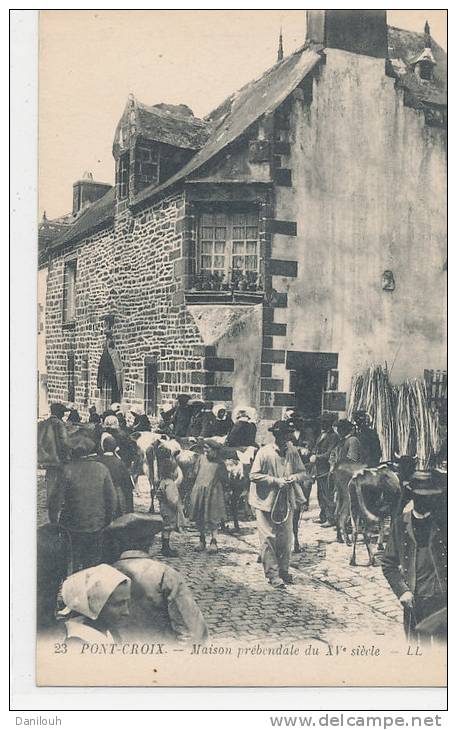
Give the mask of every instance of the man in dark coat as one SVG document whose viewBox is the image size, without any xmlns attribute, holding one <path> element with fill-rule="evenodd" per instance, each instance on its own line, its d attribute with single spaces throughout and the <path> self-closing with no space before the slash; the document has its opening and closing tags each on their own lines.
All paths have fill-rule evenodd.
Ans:
<svg viewBox="0 0 457 730">
<path fill-rule="evenodd" d="M 212 410 L 214 405 L 212 401 L 205 401 L 195 406 L 192 401 L 188 404 L 192 411 L 192 415 L 188 430 L 188 436 L 195 438 L 209 438 L 215 435 L 213 426 L 215 418 Z"/>
<path fill-rule="evenodd" d="M 70 410 L 61 403 L 52 403 L 50 408 L 51 416 L 38 424 L 38 462 L 41 467 L 46 469 L 47 508 L 50 522 L 55 524 L 59 518 L 55 507 L 58 495 L 62 487 L 63 469 L 64 464 L 69 461 L 71 453 L 67 427 L 63 421 L 64 415 Z"/>
<path fill-rule="evenodd" d="M 96 408 L 94 405 L 89 408 L 89 418 L 88 420 L 89 424 L 93 424 L 95 425 L 100 424 L 101 420 L 101 416 L 97 413 Z"/>
<path fill-rule="evenodd" d="M 318 522 L 322 524 L 334 522 L 334 508 L 333 491 L 329 485 L 330 458 L 330 454 L 335 447 L 339 440 L 339 435 L 333 430 L 333 416 L 330 414 L 323 414 L 321 418 L 321 432 L 314 446 L 313 453 L 310 458 L 310 463 L 314 465 L 315 471 L 317 478 L 317 494 L 320 511 Z"/>
<path fill-rule="evenodd" d="M 56 620 L 55 616 L 59 589 L 68 574 L 68 566 L 70 561 L 69 544 L 65 534 L 65 530 L 58 525 L 52 524 L 46 524 L 38 528 L 37 535 L 37 628 L 39 632 L 51 632 L 56 630 Z"/>
<path fill-rule="evenodd" d="M 74 451 L 74 460 L 64 467 L 63 478 L 64 482 L 63 505 L 59 521 L 70 533 L 73 553 L 74 569 L 79 570 L 100 563 L 102 544 L 102 532 L 115 516 L 118 505 L 118 497 L 109 472 L 105 465 L 97 461 L 93 442 L 86 438 Z"/>
<path fill-rule="evenodd" d="M 362 457 L 362 452 L 360 442 L 358 438 L 354 433 L 353 425 L 350 421 L 343 419 L 337 422 L 337 433 L 340 438 L 340 443 L 338 446 L 338 454 L 337 463 L 347 462 L 363 464 Z"/>
<path fill-rule="evenodd" d="M 188 406 L 191 412 L 191 416 L 187 432 L 187 437 L 193 439 L 199 438 L 201 433 L 203 423 L 207 409 L 205 402 L 196 398 L 189 401 Z"/>
<path fill-rule="evenodd" d="M 354 434 L 354 427 L 352 423 L 346 419 L 336 421 L 335 429 L 336 427 L 337 440 L 335 444 L 328 455 L 329 467 L 329 473 L 327 477 L 322 477 L 328 480 L 327 484 L 324 488 L 326 510 L 326 521 L 321 523 L 321 527 L 326 528 L 334 527 L 336 524 L 335 514 L 337 507 L 335 500 L 335 486 L 334 471 L 338 465 L 345 463 L 359 463 L 362 467 L 360 442 Z"/>
<path fill-rule="evenodd" d="M 182 438 L 187 436 L 192 414 L 192 410 L 189 405 L 190 395 L 186 394 L 179 394 L 177 398 L 178 404 L 174 413 L 172 421 L 174 436 L 177 438 Z"/>
<path fill-rule="evenodd" d="M 382 560 L 383 573 L 404 609 L 404 628 L 407 639 L 429 639 L 416 626 L 426 619 L 443 610 L 447 604 L 447 544 L 446 521 L 439 518 L 442 492 L 441 488 L 435 485 L 429 472 L 415 472 L 409 483 L 413 500 L 413 509 L 396 518 Z M 447 626 L 443 623 L 434 630 L 434 639 L 445 639 Z"/>
<path fill-rule="evenodd" d="M 378 435 L 375 429 L 370 428 L 370 418 L 365 411 L 357 411 L 354 415 L 354 421 L 356 425 L 356 429 L 355 434 L 359 440 L 361 449 L 360 458 L 361 462 L 371 468 L 378 466 L 381 459 L 382 453 Z"/>
<path fill-rule="evenodd" d="M 225 446 L 235 448 L 252 446 L 256 446 L 256 440 L 257 428 L 251 417 L 250 413 L 247 409 L 241 408 L 234 412 L 234 424 L 225 441 Z"/>
</svg>

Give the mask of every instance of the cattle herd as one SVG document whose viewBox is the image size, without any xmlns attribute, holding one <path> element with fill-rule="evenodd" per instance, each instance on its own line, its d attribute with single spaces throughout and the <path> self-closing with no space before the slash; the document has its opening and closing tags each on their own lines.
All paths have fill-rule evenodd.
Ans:
<svg viewBox="0 0 457 730">
<path fill-rule="evenodd" d="M 373 468 L 367 468 L 360 464 L 348 463 L 339 464 L 325 476 L 333 481 L 336 525 L 336 540 L 352 547 L 350 565 L 356 565 L 357 537 L 361 534 L 368 553 L 369 565 L 377 565 L 373 549 L 373 537 L 377 537 L 377 549 L 382 550 L 390 521 L 401 512 L 409 499 L 406 488 L 409 478 L 415 470 L 416 457 L 395 454 L 395 460 Z M 132 470 L 135 487 L 139 494 L 139 476 L 147 477 L 150 487 L 151 501 L 150 512 L 156 511 L 156 495 L 164 470 L 168 472 L 170 464 L 181 486 L 181 493 L 185 512 L 188 513 L 190 496 L 199 455 L 202 451 L 204 441 L 184 446 L 176 439 L 163 434 L 146 432 L 133 435 L 139 448 Z M 240 530 L 239 518 L 240 510 L 253 520 L 247 500 L 249 485 L 249 473 L 256 451 L 254 447 L 241 447 L 237 449 L 224 449 L 220 454 L 226 470 L 226 495 L 235 534 Z M 303 509 L 299 508 L 295 511 L 293 522 L 294 552 L 300 552 L 298 532 Z M 309 471 L 308 490 L 312 488 L 315 478 L 310 467 L 305 464 Z"/>
</svg>

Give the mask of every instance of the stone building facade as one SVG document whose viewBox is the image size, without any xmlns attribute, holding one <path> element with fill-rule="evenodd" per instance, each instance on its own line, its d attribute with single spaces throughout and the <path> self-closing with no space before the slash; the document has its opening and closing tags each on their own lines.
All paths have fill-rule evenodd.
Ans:
<svg viewBox="0 0 457 730">
<path fill-rule="evenodd" d="M 234 405 L 254 405 L 266 421 L 280 417 L 283 406 L 294 406 L 313 417 L 324 410 L 344 413 L 352 374 L 371 363 L 388 362 L 394 380 L 423 375 L 423 370 L 445 368 L 446 288 L 446 55 L 430 36 L 387 27 L 385 11 L 309 11 L 306 45 L 277 64 L 228 99 L 203 120 L 196 119 L 188 107 L 159 104 L 150 108 L 130 97 L 117 128 L 113 148 L 117 182 L 111 190 L 91 184 L 92 202 L 78 210 L 79 192 L 71 224 L 46 244 L 47 284 L 46 315 L 47 386 L 50 400 L 72 400 L 82 413 L 95 403 L 100 409 L 116 397 L 151 414 L 183 392 Z M 107 347 L 114 364 L 101 383 L 100 362 Z"/>
</svg>

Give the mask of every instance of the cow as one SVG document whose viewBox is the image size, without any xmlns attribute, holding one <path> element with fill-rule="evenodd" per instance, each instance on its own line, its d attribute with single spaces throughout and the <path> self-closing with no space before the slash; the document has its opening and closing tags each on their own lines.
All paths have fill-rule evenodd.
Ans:
<svg viewBox="0 0 457 730">
<path fill-rule="evenodd" d="M 195 479 L 195 468 L 198 458 L 198 454 L 191 450 L 182 448 L 181 444 L 175 438 L 170 438 L 166 435 L 161 434 L 159 439 L 155 440 L 153 444 L 146 450 L 146 456 L 147 460 L 150 465 L 150 472 L 152 480 L 151 489 L 151 507 L 150 512 L 154 512 L 154 499 L 155 493 L 163 476 L 162 471 L 162 465 L 166 462 L 173 461 L 175 465 L 180 484 L 180 492 L 186 517 L 189 513 L 189 505 L 191 488 Z"/>
<path fill-rule="evenodd" d="M 335 483 L 337 534 L 338 542 L 344 542 L 353 548 L 350 564 L 356 565 L 356 547 L 358 534 L 362 526 L 364 540 L 369 554 L 369 565 L 375 565 L 375 559 L 371 549 L 370 539 L 375 527 L 379 527 L 378 550 L 383 549 L 385 522 L 387 518 L 391 519 L 397 515 L 401 498 L 401 490 L 400 481 L 396 474 L 386 465 L 371 469 L 359 464 L 346 462 L 338 465 L 333 472 Z M 352 541 L 348 534 L 348 524 L 350 518 L 352 528 Z"/>
<path fill-rule="evenodd" d="M 242 497 L 246 494 L 249 487 L 249 474 L 255 454 L 255 449 L 251 447 L 242 447 L 238 449 L 225 447 L 221 444 L 220 457 L 225 466 L 227 474 L 226 489 L 229 493 L 228 500 L 234 524 L 234 531 L 238 533 L 240 529 L 239 520 L 239 510 Z M 190 497 L 197 470 L 199 456 L 203 451 L 204 440 L 188 444 L 189 448 L 183 448 L 177 440 L 162 436 L 161 440 L 157 441 L 152 448 L 153 456 L 157 465 L 157 470 L 154 477 L 160 480 L 160 462 L 167 452 L 175 460 L 183 475 L 181 494 L 186 516 L 190 513 Z"/>
<path fill-rule="evenodd" d="M 346 541 L 348 545 L 352 544 L 348 537 L 347 529 L 346 529 L 349 518 L 349 497 L 348 488 L 349 482 L 353 475 L 362 468 L 367 468 L 361 463 L 343 462 L 338 465 L 328 476 L 334 480 L 335 494 L 335 515 L 337 531 L 337 538 L 338 542 L 342 542 Z M 401 498 L 398 503 L 398 507 L 395 516 L 400 515 L 410 498 L 407 488 L 408 481 L 415 470 L 417 456 L 399 455 L 395 453 L 395 460 L 384 462 L 378 468 L 382 466 L 386 466 L 398 476 L 401 492 Z"/>
<path fill-rule="evenodd" d="M 384 535 L 386 518 L 392 520 L 398 513 L 399 506 L 401 499 L 401 488 L 399 479 L 395 473 L 385 465 L 370 469 L 366 468 L 354 474 L 349 483 L 350 515 L 353 533 L 352 537 L 353 549 L 349 565 L 356 565 L 356 549 L 359 530 L 362 526 L 363 537 L 368 553 L 370 566 L 376 565 L 375 557 L 371 547 L 370 537 L 376 527 L 379 526 L 378 545 L 378 550 L 384 549 Z"/>
<path fill-rule="evenodd" d="M 155 487 L 154 478 L 154 466 L 151 448 L 155 442 L 161 438 L 161 434 L 153 432 L 145 431 L 143 432 L 135 432 L 131 434 L 131 438 L 135 441 L 137 448 L 137 452 L 131 467 L 131 475 L 135 488 L 135 493 L 139 495 L 139 476 L 146 476 L 150 485 L 151 495 L 151 512 L 154 512 L 154 491 Z"/>
<path fill-rule="evenodd" d="M 348 533 L 348 524 L 350 517 L 350 506 L 349 483 L 354 475 L 361 470 L 365 468 L 363 464 L 351 462 L 343 462 L 339 464 L 329 473 L 328 478 L 333 480 L 335 505 L 335 520 L 336 524 L 337 542 L 345 543 L 349 546 L 353 545 Z"/>
</svg>

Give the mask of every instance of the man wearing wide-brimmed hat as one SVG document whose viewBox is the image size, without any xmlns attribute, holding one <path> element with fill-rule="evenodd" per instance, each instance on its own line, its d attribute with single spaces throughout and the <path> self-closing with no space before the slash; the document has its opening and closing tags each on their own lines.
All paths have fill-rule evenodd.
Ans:
<svg viewBox="0 0 457 730">
<path fill-rule="evenodd" d="M 256 417 L 255 409 L 249 407 L 242 406 L 235 408 L 232 415 L 233 421 L 233 426 L 226 439 L 225 443 L 227 447 L 236 448 L 247 447 L 256 445 L 256 439 L 257 429 L 255 421 Z"/>
<path fill-rule="evenodd" d="M 330 466 L 330 455 L 332 451 L 339 442 L 339 437 L 333 428 L 334 415 L 330 413 L 325 413 L 320 417 L 321 432 L 314 446 L 313 453 L 310 458 L 310 463 L 314 465 L 315 471 L 317 478 L 317 494 L 320 511 L 318 522 L 321 524 L 333 524 L 335 507 L 334 504 L 334 494 L 332 482 L 329 478 Z"/>
<path fill-rule="evenodd" d="M 119 558 L 113 566 L 131 580 L 131 591 L 130 614 L 124 633 L 127 638 L 151 640 L 160 639 L 183 641 L 204 641 L 208 635 L 208 630 L 204 619 L 182 575 L 171 567 L 150 557 L 149 550 L 154 538 L 163 529 L 163 520 L 159 515 L 139 514 L 125 514 L 111 523 L 106 532 L 111 536 L 118 548 Z"/>
<path fill-rule="evenodd" d="M 356 426 L 356 430 L 355 434 L 359 440 L 361 453 L 360 460 L 370 468 L 378 466 L 382 456 L 382 452 L 378 435 L 375 429 L 371 428 L 371 419 L 367 412 L 363 410 L 357 410 L 354 414 L 353 419 Z"/>
<path fill-rule="evenodd" d="M 383 573 L 404 608 L 404 627 L 408 640 L 415 638 L 424 638 L 420 629 L 415 627 L 429 617 L 441 611 L 447 605 L 447 537 L 446 524 L 441 513 L 442 507 L 442 489 L 433 477 L 432 472 L 416 471 L 411 478 L 409 487 L 413 503 L 413 509 L 402 514 L 393 523 L 389 540 L 382 558 Z M 445 638 L 446 626 L 434 626 L 435 638 Z"/>
<path fill-rule="evenodd" d="M 307 475 L 298 450 L 291 442 L 293 428 L 286 421 L 276 421 L 269 430 L 273 433 L 275 442 L 262 447 L 257 453 L 250 474 L 251 484 L 249 498 L 249 503 L 255 510 L 260 546 L 260 554 L 266 578 L 274 588 L 285 588 L 285 584 L 294 582 L 289 570 L 292 541 L 292 526 L 293 512 L 306 502 L 300 484 Z"/>
<path fill-rule="evenodd" d="M 118 496 L 108 469 L 104 464 L 98 462 L 93 439 L 82 436 L 73 450 L 73 460 L 64 467 L 64 481 L 63 504 L 59 522 L 71 533 L 74 565 L 75 570 L 96 565 L 100 560 L 102 545 L 102 531 L 118 514 L 119 505 Z"/>
<path fill-rule="evenodd" d="M 182 438 L 187 436 L 192 414 L 192 410 L 188 403 L 191 399 L 191 395 L 184 393 L 180 393 L 177 397 L 177 404 L 171 421 L 173 428 L 173 433 L 176 438 Z"/>
</svg>

